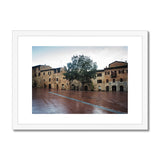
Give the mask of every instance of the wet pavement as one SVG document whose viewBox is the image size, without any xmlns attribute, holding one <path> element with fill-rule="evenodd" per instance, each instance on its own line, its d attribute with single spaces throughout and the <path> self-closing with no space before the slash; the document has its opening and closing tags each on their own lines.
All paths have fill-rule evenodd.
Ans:
<svg viewBox="0 0 160 160">
<path fill-rule="evenodd" d="M 108 92 L 88 91 L 71 91 L 59 90 L 59 91 L 51 89 L 39 88 L 33 88 L 32 91 L 32 113 L 35 114 L 122 114 L 126 114 L 128 111 L 128 93 L 126 92 Z"/>
</svg>

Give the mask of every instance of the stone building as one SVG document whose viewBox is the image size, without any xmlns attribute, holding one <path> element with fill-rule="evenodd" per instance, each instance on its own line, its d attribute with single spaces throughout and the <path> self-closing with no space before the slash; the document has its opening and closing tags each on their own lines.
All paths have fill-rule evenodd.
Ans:
<svg viewBox="0 0 160 160">
<path fill-rule="evenodd" d="M 83 90 L 102 91 L 128 91 L 128 64 L 129 63 L 125 62 L 116 61 L 112 63 L 107 67 L 102 70 L 97 70 L 96 77 L 96 79 L 92 79 L 91 83 L 84 84 L 84 86 L 83 87 L 80 81 L 74 80 L 71 82 L 65 79 L 64 72 L 65 74 L 64 68 L 52 68 L 49 66 L 44 65 L 40 65 L 32 67 L 32 87 L 48 88 L 52 88 L 58 90 Z"/>
<path fill-rule="evenodd" d="M 49 66 L 43 65 L 40 65 L 32 67 L 32 87 L 47 88 L 60 89 L 60 90 L 64 89 L 65 91 L 65 89 L 69 90 L 70 89 L 69 85 L 69 81 L 65 79 L 65 76 L 63 75 L 64 71 L 64 68 L 52 68 Z"/>
<path fill-rule="evenodd" d="M 128 64 L 129 63 L 116 61 L 108 65 L 110 66 L 103 69 L 105 70 L 97 70 L 97 74 L 96 79 L 92 80 L 94 86 L 94 90 L 111 91 L 128 91 Z"/>
</svg>

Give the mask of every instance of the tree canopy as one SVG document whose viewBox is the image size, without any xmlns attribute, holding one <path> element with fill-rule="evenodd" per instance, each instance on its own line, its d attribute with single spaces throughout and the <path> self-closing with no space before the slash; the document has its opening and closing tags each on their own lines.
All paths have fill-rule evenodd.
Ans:
<svg viewBox="0 0 160 160">
<path fill-rule="evenodd" d="M 68 63 L 66 67 L 65 65 L 65 71 L 67 72 L 63 74 L 65 75 L 67 80 L 71 81 L 73 80 L 77 80 L 81 82 L 83 86 L 84 83 L 90 83 L 92 78 L 94 79 L 96 78 L 96 74 L 97 66 L 96 62 L 93 62 L 88 56 L 80 55 L 78 56 L 74 56 L 71 58 L 72 62 Z"/>
</svg>

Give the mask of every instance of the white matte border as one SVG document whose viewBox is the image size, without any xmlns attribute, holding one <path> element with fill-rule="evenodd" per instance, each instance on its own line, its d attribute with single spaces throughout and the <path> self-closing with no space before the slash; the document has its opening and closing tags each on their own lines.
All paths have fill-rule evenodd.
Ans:
<svg viewBox="0 0 160 160">
<path fill-rule="evenodd" d="M 148 128 L 148 32 L 146 31 L 13 31 L 13 129 L 16 130 L 147 130 Z M 18 75 L 18 65 L 20 65 L 20 61 L 19 57 L 25 57 L 25 53 L 24 55 L 17 55 L 22 53 L 18 51 L 22 44 L 17 41 L 22 37 L 26 37 L 30 40 L 30 37 L 36 37 L 40 39 L 40 37 L 46 37 L 49 39 L 53 37 L 57 37 L 61 39 L 63 37 L 67 37 L 72 38 L 70 37 L 81 38 L 89 37 L 92 38 L 102 38 L 102 42 L 105 37 L 112 37 L 110 38 L 121 37 L 127 37 L 129 38 L 142 37 L 142 42 L 141 47 L 142 49 L 140 55 L 142 59 L 142 61 L 140 61 L 139 67 L 142 72 L 142 93 L 141 98 L 142 102 L 143 103 L 138 105 L 141 106 L 142 112 L 141 117 L 142 121 L 134 123 L 117 123 L 115 120 L 115 123 L 109 124 L 105 123 L 101 124 L 100 123 L 84 124 L 86 123 L 79 124 L 81 123 L 73 124 L 69 123 L 67 124 L 61 123 L 51 124 L 53 123 L 48 124 L 42 123 L 31 123 L 27 124 L 22 121 L 19 124 L 18 118 L 22 115 L 18 115 L 22 113 L 18 111 L 18 107 L 22 106 L 18 106 L 18 102 L 19 98 L 18 89 L 22 89 L 18 86 L 18 77 L 22 75 Z M 129 63 L 129 67 L 133 67 L 135 66 L 130 66 L 130 61 Z M 112 116 L 113 121 L 114 123 L 114 116 Z M 46 44 L 50 44 L 49 40 Z M 130 82 L 129 80 L 129 85 L 131 85 Z M 28 118 L 27 115 L 26 118 Z"/>
</svg>

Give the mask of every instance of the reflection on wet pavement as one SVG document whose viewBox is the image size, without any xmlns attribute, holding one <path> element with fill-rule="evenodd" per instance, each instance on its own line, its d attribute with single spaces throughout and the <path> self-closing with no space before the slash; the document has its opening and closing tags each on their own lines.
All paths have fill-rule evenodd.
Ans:
<svg viewBox="0 0 160 160">
<path fill-rule="evenodd" d="M 37 88 L 33 88 L 32 91 L 32 113 L 35 114 L 87 114 L 93 114 L 122 113 L 127 113 L 128 111 L 128 93 L 126 92 L 108 92 L 78 91 L 67 91 L 63 90 L 57 91 L 51 89 Z"/>
</svg>

